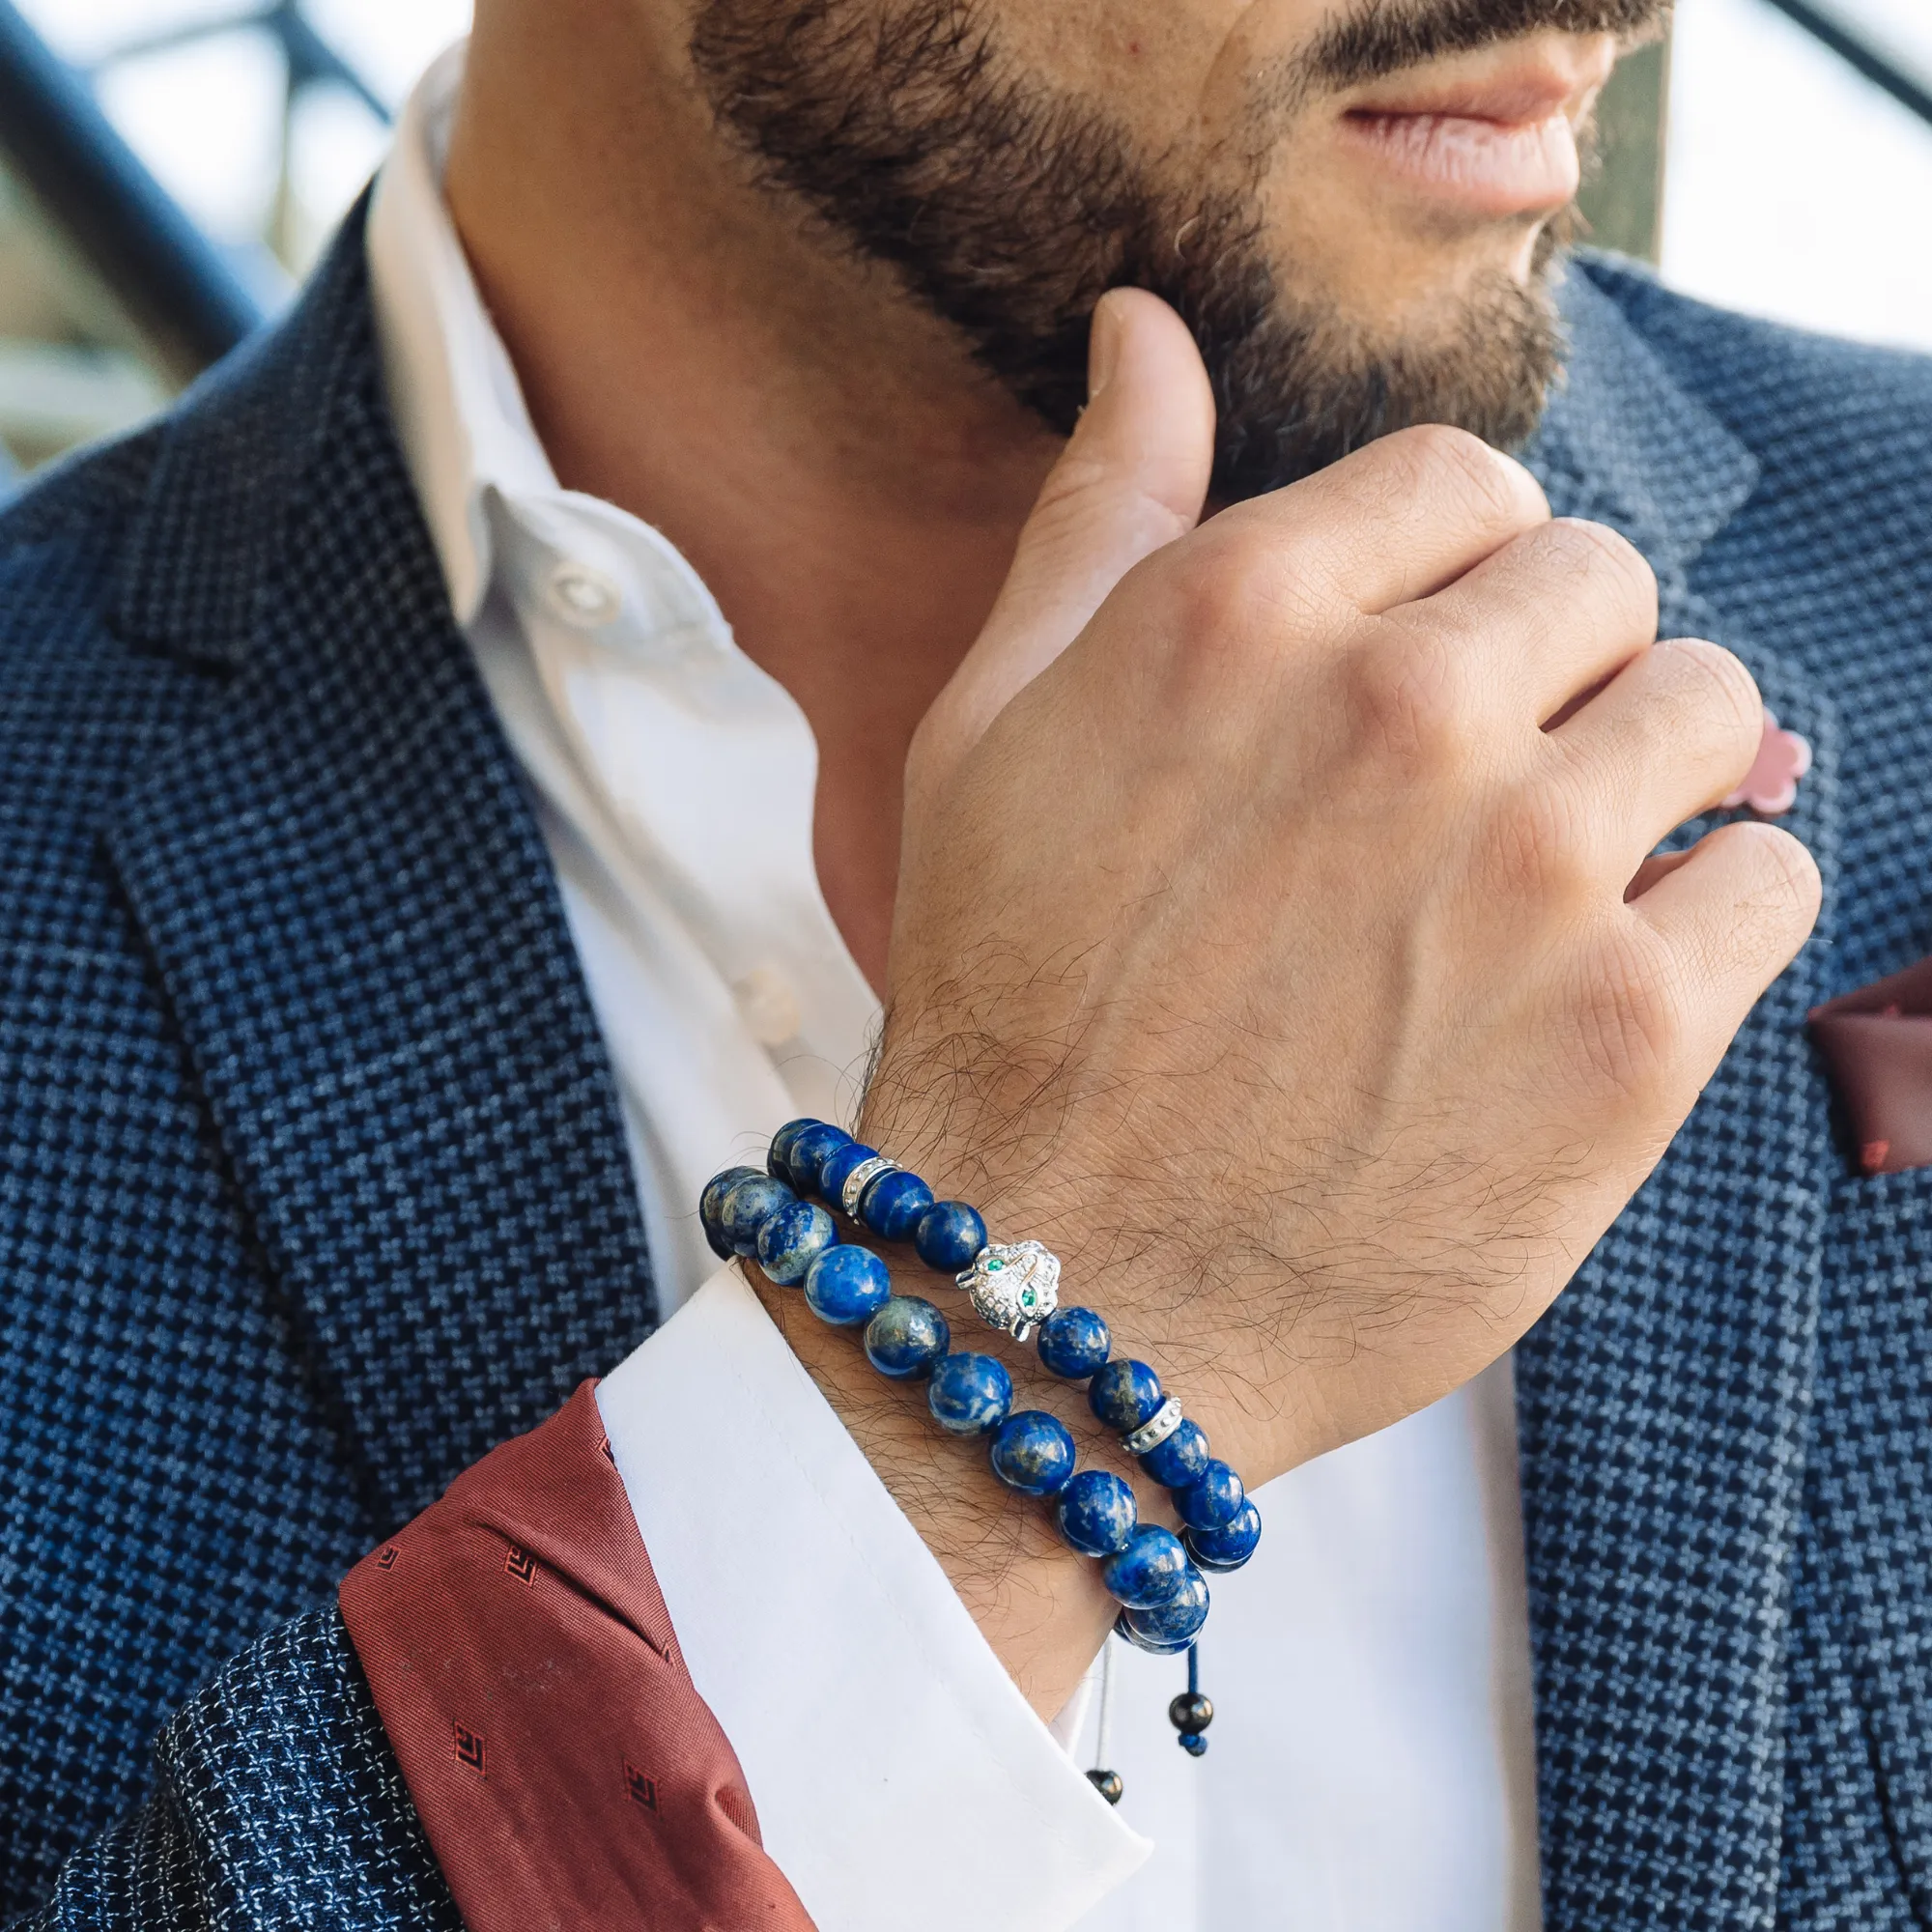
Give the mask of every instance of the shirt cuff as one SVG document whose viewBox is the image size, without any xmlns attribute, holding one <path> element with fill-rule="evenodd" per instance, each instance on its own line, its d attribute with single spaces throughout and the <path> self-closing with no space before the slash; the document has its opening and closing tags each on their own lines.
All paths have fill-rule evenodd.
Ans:
<svg viewBox="0 0 1932 1932">
<path fill-rule="evenodd" d="M 1008 1677 L 937 1563 L 733 1265 L 727 1265 L 597 1389 L 611 1450 L 693 1681 L 735 1749 L 756 1807 L 764 1844 L 818 1925 L 841 1932 L 1062 1932 L 1138 1868 L 1151 1849 L 1096 1793 Z"/>
</svg>

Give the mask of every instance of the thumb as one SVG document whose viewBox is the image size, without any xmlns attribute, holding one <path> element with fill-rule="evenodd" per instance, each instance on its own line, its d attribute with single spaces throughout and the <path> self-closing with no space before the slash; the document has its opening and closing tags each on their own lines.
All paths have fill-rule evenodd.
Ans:
<svg viewBox="0 0 1932 1932">
<path fill-rule="evenodd" d="M 914 756 L 920 789 L 942 783 L 1010 698 L 1063 652 L 1134 563 L 1191 530 L 1200 519 L 1212 466 L 1216 410 L 1205 367 L 1185 324 L 1165 302 L 1146 291 L 1118 288 L 1101 298 L 1090 334 L 1090 401 L 1022 530 L 1011 569 L 985 627 L 922 724 Z"/>
</svg>

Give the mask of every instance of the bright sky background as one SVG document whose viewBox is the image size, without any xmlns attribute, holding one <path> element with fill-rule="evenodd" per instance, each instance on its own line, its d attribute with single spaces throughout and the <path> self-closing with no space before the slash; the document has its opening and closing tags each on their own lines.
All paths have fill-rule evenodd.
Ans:
<svg viewBox="0 0 1932 1932">
<path fill-rule="evenodd" d="M 1760 0 L 1680 0 L 1663 270 L 1671 282 L 1705 298 L 1833 332 L 1932 348 L 1932 130 L 1874 90 Z M 259 37 L 233 36 L 120 68 L 102 87 L 110 111 L 177 195 L 218 236 L 238 242 L 261 231 L 275 166 L 278 60 Z M 311 0 L 312 17 L 384 97 L 398 100 L 427 59 L 464 30 L 469 0 Z M 355 102 L 319 98 L 297 129 L 295 177 L 318 239 L 381 156 L 384 134 Z M 70 57 L 87 61 L 139 34 L 241 12 L 240 0 L 22 0 L 26 11 Z M 1836 0 L 1841 8 L 1932 78 L 1932 0 Z"/>
</svg>

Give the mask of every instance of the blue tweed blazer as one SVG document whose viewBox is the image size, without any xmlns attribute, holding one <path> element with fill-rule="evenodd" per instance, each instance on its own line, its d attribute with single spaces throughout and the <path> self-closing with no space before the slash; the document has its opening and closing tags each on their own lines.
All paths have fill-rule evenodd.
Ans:
<svg viewBox="0 0 1932 1932">
<path fill-rule="evenodd" d="M 654 1293 L 611 1079 L 531 812 L 450 611 L 384 405 L 356 221 L 295 312 L 149 431 L 62 469 L 0 523 L 0 1920 L 52 1928 L 456 1926 L 331 1602 L 337 1577 L 496 1442 L 535 1423 L 650 1330 Z M 1932 1171 L 1866 1179 L 1847 1163 L 1802 1024 L 1807 1008 L 1932 950 L 1932 363 L 1798 336 L 1699 307 L 1609 262 L 1588 261 L 1570 280 L 1571 371 L 1533 454 L 1559 508 L 1614 524 L 1647 553 L 1662 583 L 1665 628 L 1725 641 L 1817 756 L 1788 823 L 1818 856 L 1828 890 L 1818 935 L 1757 1009 L 1660 1170 L 1520 1353 L 1520 1428 L 1537 1697 L 1545 1908 L 1549 1929 L 1920 1927 L 1932 1911 Z"/>
</svg>

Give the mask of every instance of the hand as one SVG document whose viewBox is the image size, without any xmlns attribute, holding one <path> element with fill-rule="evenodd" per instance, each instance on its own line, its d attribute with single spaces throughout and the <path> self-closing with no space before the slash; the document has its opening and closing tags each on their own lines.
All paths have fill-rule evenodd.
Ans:
<svg viewBox="0 0 1932 1932">
<path fill-rule="evenodd" d="M 1605 528 L 1555 520 L 1526 470 L 1457 431 L 1395 435 L 1319 476 L 1195 526 L 1208 476 L 1213 410 L 1186 329 L 1152 297 L 1117 291 L 1095 318 L 1095 396 L 1027 527 L 1002 602 L 913 745 L 884 1039 L 862 1136 L 983 1208 L 999 1236 L 1040 1237 L 1064 1260 L 1063 1298 L 1099 1307 L 1122 1345 L 1153 1363 L 1252 1486 L 1436 1400 L 1507 1350 L 1547 1307 L 1664 1151 L 1748 1009 L 1809 932 L 1820 890 L 1809 855 L 1775 827 L 1729 825 L 1674 866 L 1645 864 L 1662 836 L 1725 794 L 1753 761 L 1763 709 L 1746 668 L 1708 642 L 1655 643 L 1656 585 L 1639 554 Z M 1043 1709 L 1070 1662 L 1038 1669 Z M 981 1620 L 1000 1642 L 996 1590 Z"/>
</svg>

